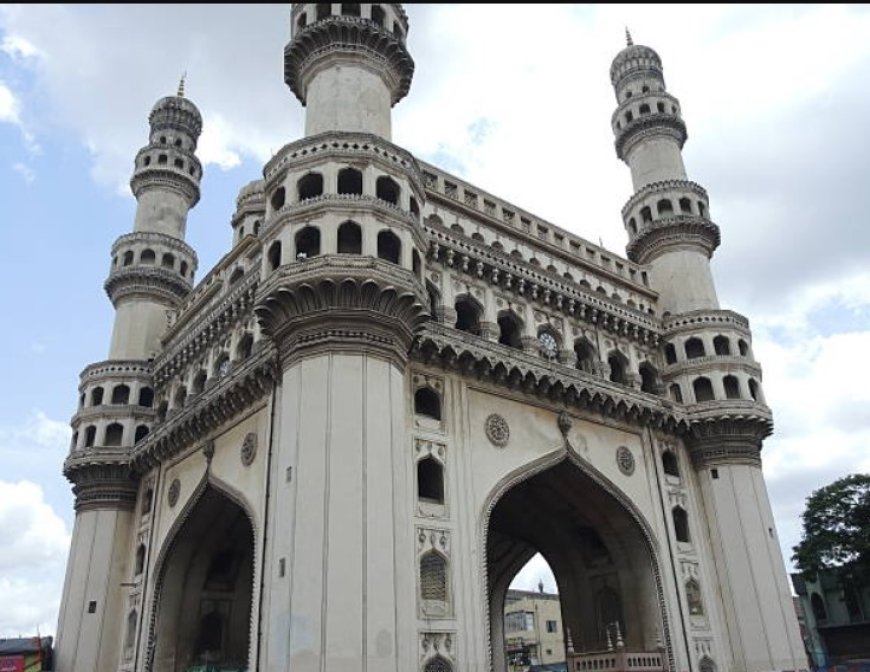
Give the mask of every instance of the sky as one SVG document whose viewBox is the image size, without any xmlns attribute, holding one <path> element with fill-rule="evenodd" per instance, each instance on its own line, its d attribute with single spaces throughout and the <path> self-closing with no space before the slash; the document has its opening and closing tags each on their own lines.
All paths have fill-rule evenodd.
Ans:
<svg viewBox="0 0 870 672">
<path fill-rule="evenodd" d="M 679 99 L 690 136 L 683 153 L 689 177 L 708 190 L 712 216 L 723 236 L 711 264 L 721 305 L 749 317 L 767 401 L 774 411 L 775 434 L 764 443 L 763 466 L 786 564 L 800 536 L 800 514 L 811 491 L 849 473 L 870 472 L 870 368 L 861 353 L 870 351 L 870 218 L 864 198 L 870 176 L 870 7 L 857 5 L 439 5 L 409 5 L 409 49 L 417 65 L 410 93 L 393 111 L 393 141 L 418 156 L 557 225 L 623 255 L 627 239 L 619 211 L 632 192 L 629 170 L 615 156 L 609 120 L 616 105 L 609 79 L 609 63 L 624 45 L 624 27 L 662 56 L 668 90 Z M 0 316 L 0 364 L 6 381 L 0 415 L 0 636 L 54 633 L 74 515 L 71 488 L 61 475 L 82 368 L 107 356 L 114 310 L 103 291 L 113 240 L 132 229 L 135 202 L 128 187 L 135 152 L 147 142 L 147 115 L 156 100 L 175 91 L 181 73 L 187 71 L 187 94 L 203 112 L 204 129 L 198 154 L 205 167 L 201 201 L 189 216 L 187 241 L 199 252 L 199 278 L 229 249 L 235 196 L 281 146 L 302 136 L 305 111 L 283 83 L 283 48 L 289 37 L 290 5 L 0 5 Z M 518 575 L 516 586 L 555 588 L 545 563 L 538 557 Z"/>
</svg>

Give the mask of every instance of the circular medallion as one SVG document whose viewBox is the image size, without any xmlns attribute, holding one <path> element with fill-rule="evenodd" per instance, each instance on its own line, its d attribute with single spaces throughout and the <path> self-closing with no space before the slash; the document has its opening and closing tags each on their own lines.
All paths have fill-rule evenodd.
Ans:
<svg viewBox="0 0 870 672">
<path fill-rule="evenodd" d="M 497 414 L 490 414 L 485 421 L 485 433 L 492 444 L 498 447 L 503 447 L 507 445 L 510 436 L 510 432 L 508 424 L 504 418 Z"/>
<path fill-rule="evenodd" d="M 175 478 L 170 484 L 167 496 L 168 503 L 170 507 L 174 507 L 179 499 L 180 491 L 180 482 L 178 478 Z"/>
<path fill-rule="evenodd" d="M 626 475 L 632 475 L 635 469 L 635 462 L 633 454 L 630 449 L 624 446 L 620 446 L 617 450 L 616 455 L 616 462 L 621 472 Z"/>
<path fill-rule="evenodd" d="M 554 336 L 550 333 L 546 331 L 543 331 L 538 338 L 540 349 L 543 356 L 549 359 L 555 359 L 558 348 L 558 344 Z"/>
<path fill-rule="evenodd" d="M 244 466 L 250 466 L 255 459 L 257 447 L 257 435 L 254 433 L 248 433 L 244 438 L 241 449 L 241 461 Z"/>
</svg>

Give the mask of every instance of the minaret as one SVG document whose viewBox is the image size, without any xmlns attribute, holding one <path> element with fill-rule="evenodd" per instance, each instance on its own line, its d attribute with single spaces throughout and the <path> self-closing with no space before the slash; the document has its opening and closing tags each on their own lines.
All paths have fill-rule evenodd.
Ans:
<svg viewBox="0 0 870 672">
<path fill-rule="evenodd" d="M 724 611 L 717 619 L 727 631 L 719 633 L 718 668 L 748 672 L 801 669 L 807 666 L 761 467 L 761 441 L 772 432 L 772 418 L 760 391 L 761 369 L 752 354 L 748 319 L 719 305 L 708 260 L 720 242 L 719 228 L 710 219 L 707 192 L 688 178 L 680 151 L 688 136 L 678 100 L 666 91 L 661 61 L 654 49 L 634 43 L 626 30 L 627 46 L 615 58 L 609 72 L 619 105 L 611 118 L 617 156 L 629 165 L 635 192 L 621 211 L 629 235 L 628 258 L 647 267 L 651 287 L 659 293 L 665 364 L 662 375 L 672 401 L 684 404 L 688 430 L 683 440 L 696 473 L 705 528 L 699 536 L 708 545 L 718 585 L 736 588 L 720 592 Z M 687 668 L 695 670 L 701 661 L 693 658 Z M 685 600 L 684 586 L 678 587 Z M 684 623 L 689 633 L 693 625 Z"/>
<path fill-rule="evenodd" d="M 412 492 L 411 457 L 404 440 L 409 430 L 407 363 L 413 336 L 426 317 L 427 300 L 423 282 L 427 242 L 419 220 L 426 196 L 421 171 L 412 155 L 389 142 L 391 106 L 408 92 L 414 65 L 404 45 L 409 23 L 399 4 L 305 4 L 292 8 L 292 38 L 285 50 L 285 81 L 306 108 L 305 137 L 283 147 L 264 168 L 265 217 L 260 235 L 264 251 L 262 274 L 255 308 L 263 333 L 276 343 L 281 371 L 276 400 L 273 465 L 268 501 L 278 515 L 270 516 L 264 571 L 273 575 L 285 566 L 291 569 L 265 605 L 261 668 L 313 672 L 325 669 L 405 669 L 414 655 L 408 643 L 416 641 L 416 601 L 404 560 L 417 552 L 412 524 L 393 526 L 394 501 Z M 286 524 L 286 512 L 295 512 L 295 525 Z"/>
<path fill-rule="evenodd" d="M 110 271 L 105 288 L 116 310 L 108 360 L 86 366 L 80 377 L 78 410 L 72 420 L 73 441 L 63 472 L 73 484 L 76 515 L 58 626 L 57 646 L 58 669 L 73 672 L 119 669 L 123 620 L 116 616 L 128 612 L 124 583 L 131 580 L 132 517 L 139 487 L 127 463 L 134 444 L 146 436 L 156 420 L 151 360 L 156 355 L 171 312 L 177 309 L 191 288 L 197 261 L 194 251 L 183 241 L 188 210 L 198 201 L 202 167 L 194 154 L 202 123 L 199 111 L 184 95 L 182 79 L 177 95 L 161 99 L 150 112 L 150 142 L 137 153 L 131 187 L 138 203 L 133 233 L 121 236 L 113 245 Z"/>
</svg>

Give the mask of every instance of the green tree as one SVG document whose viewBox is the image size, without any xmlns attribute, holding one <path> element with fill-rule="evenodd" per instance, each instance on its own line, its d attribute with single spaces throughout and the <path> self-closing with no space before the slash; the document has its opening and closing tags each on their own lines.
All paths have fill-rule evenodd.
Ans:
<svg viewBox="0 0 870 672">
<path fill-rule="evenodd" d="M 870 577 L 870 474 L 851 474 L 815 491 L 807 499 L 806 509 L 802 515 L 803 531 L 802 540 L 793 548 L 794 554 L 792 558 L 800 571 L 806 575 L 811 576 L 824 569 L 842 568 L 864 577 Z"/>
</svg>

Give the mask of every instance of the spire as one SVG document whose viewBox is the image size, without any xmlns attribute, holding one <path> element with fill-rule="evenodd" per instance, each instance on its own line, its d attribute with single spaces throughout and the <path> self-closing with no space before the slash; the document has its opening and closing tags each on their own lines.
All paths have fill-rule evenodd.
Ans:
<svg viewBox="0 0 870 672">
<path fill-rule="evenodd" d="M 633 46 L 633 41 L 630 32 L 626 25 L 625 30 L 626 42 L 628 47 Z"/>
<path fill-rule="evenodd" d="M 179 82 L 177 93 L 177 97 L 184 98 L 185 92 L 185 88 L 186 70 L 182 75 Z"/>
</svg>

